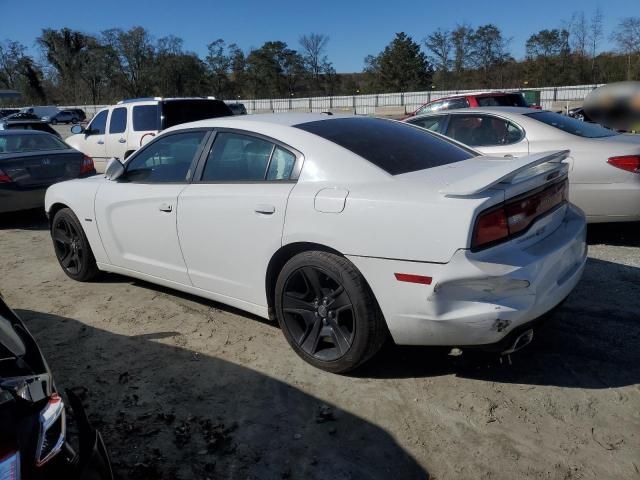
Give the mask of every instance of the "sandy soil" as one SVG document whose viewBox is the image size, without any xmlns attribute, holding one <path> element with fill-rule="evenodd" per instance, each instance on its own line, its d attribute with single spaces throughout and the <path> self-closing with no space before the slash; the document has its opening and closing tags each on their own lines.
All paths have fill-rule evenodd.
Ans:
<svg viewBox="0 0 640 480">
<path fill-rule="evenodd" d="M 207 479 L 358 479 L 362 478 L 513 479 L 640 479 L 640 226 L 608 226 L 590 229 L 590 257 L 583 281 L 549 323 L 537 333 L 532 345 L 511 357 L 512 363 L 483 358 L 451 357 L 434 349 L 387 346 L 377 358 L 352 376 L 336 376 L 307 366 L 290 350 L 277 326 L 224 306 L 120 276 L 106 275 L 97 283 L 81 284 L 68 279 L 57 265 L 43 217 L 25 214 L 0 218 L 0 290 L 9 304 L 23 317 L 41 345 L 60 385 L 82 393 L 90 416 L 105 438 L 119 478 Z"/>
</svg>

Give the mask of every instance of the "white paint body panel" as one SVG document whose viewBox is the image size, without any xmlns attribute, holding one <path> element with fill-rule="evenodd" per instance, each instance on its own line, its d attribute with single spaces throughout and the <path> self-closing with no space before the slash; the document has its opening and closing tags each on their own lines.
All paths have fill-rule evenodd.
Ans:
<svg viewBox="0 0 640 480">
<path fill-rule="evenodd" d="M 299 123 L 328 118 L 321 115 L 290 114 L 221 118 L 173 127 L 166 132 L 195 127 L 226 127 L 267 135 L 303 153 L 304 163 L 297 183 L 205 183 L 144 185 L 96 178 L 55 184 L 47 191 L 45 206 L 48 211 L 60 204 L 69 205 L 79 217 L 92 217 L 92 222 L 82 222 L 101 270 L 120 273 L 218 301 L 267 318 L 270 312 L 265 289 L 266 271 L 271 258 L 281 247 L 300 242 L 316 243 L 338 251 L 351 260 L 371 286 L 395 341 L 402 344 L 445 345 L 474 345 L 499 341 L 512 329 L 543 314 L 559 303 L 578 282 L 586 257 L 584 217 L 579 210 L 566 204 L 539 219 L 524 236 L 476 253 L 469 251 L 472 227 L 479 212 L 544 184 L 550 171 L 565 175 L 569 165 L 549 162 L 530 169 L 506 184 L 494 184 L 488 176 L 484 188 L 478 183 L 463 183 L 465 196 L 451 197 L 441 192 L 469 174 L 477 172 L 478 158 L 394 177 L 360 157 L 324 139 L 290 126 Z M 394 272 L 432 276 L 431 286 L 396 281 Z M 513 171 L 528 162 L 537 162 L 535 157 L 513 163 Z M 496 329 L 497 319 L 509 322 L 507 329 Z M 503 177 L 509 171 L 501 166 L 495 176 Z M 171 204 L 170 213 L 158 208 Z"/>
</svg>

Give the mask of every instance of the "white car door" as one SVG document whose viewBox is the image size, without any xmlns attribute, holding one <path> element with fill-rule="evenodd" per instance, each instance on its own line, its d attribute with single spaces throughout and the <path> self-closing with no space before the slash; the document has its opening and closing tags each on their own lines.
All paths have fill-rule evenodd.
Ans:
<svg viewBox="0 0 640 480">
<path fill-rule="evenodd" d="M 103 172 L 106 165 L 107 159 L 105 145 L 105 134 L 109 110 L 105 109 L 97 113 L 85 129 L 83 133 L 77 135 L 79 143 L 79 148 L 73 143 L 69 142 L 73 147 L 78 149 L 93 159 L 96 171 Z"/>
<path fill-rule="evenodd" d="M 109 118 L 107 131 L 105 135 L 106 156 L 109 158 L 114 157 L 122 161 L 125 159 L 125 153 L 127 150 L 127 110 L 126 106 L 112 108 Z"/>
<path fill-rule="evenodd" d="M 295 173 L 300 167 L 303 157 L 292 149 L 263 138 L 236 131 L 218 131 L 204 163 L 200 166 L 195 179 L 179 196 L 178 228 L 180 242 L 191 280 L 194 286 L 216 294 L 237 299 L 256 305 L 266 306 L 265 273 L 271 257 L 280 247 L 288 197 L 295 184 Z"/>
<path fill-rule="evenodd" d="M 517 157 L 529 154 L 529 145 L 524 130 L 514 123 L 504 118 L 495 115 L 467 113 L 463 114 L 451 114 L 447 128 L 446 135 L 470 146 L 486 155 L 510 157 Z"/>
<path fill-rule="evenodd" d="M 103 244 L 111 264 L 132 271 L 154 276 L 161 279 L 187 285 L 191 284 L 180 248 L 176 227 L 179 194 L 188 184 L 201 149 L 209 133 L 206 129 L 176 132 L 162 137 L 141 150 L 127 162 L 125 174 L 116 181 L 106 182 L 98 190 L 95 201 L 96 221 Z"/>
</svg>

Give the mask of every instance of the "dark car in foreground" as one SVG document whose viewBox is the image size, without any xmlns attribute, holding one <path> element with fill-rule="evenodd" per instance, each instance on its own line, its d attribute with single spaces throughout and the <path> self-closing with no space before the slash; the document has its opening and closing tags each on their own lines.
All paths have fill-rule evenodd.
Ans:
<svg viewBox="0 0 640 480">
<path fill-rule="evenodd" d="M 45 191 L 51 185 L 61 181 L 94 175 L 95 171 L 93 160 L 70 147 L 58 138 L 50 134 L 31 130 L 9 130 L 0 132 L 0 213 L 43 207 Z"/>
<path fill-rule="evenodd" d="M 2 119 L 9 116 L 14 114 L 19 113 L 19 109 L 0 109 L 0 119 Z"/>
<path fill-rule="evenodd" d="M 68 429 L 67 406 L 55 384 L 50 370 L 36 342 L 20 318 L 9 308 L 0 294 L 0 480 L 56 480 L 60 479 L 79 480 L 113 480 L 113 475 L 108 455 L 100 434 L 90 425 L 80 400 L 71 390 L 66 392 L 78 433 L 75 448 L 69 443 Z"/>
<path fill-rule="evenodd" d="M 62 138 L 60 134 L 55 130 L 46 122 L 39 119 L 32 119 L 22 118 L 8 117 L 0 120 L 0 131 L 5 130 L 34 130 L 48 133 L 54 135 L 59 138 Z"/>
</svg>

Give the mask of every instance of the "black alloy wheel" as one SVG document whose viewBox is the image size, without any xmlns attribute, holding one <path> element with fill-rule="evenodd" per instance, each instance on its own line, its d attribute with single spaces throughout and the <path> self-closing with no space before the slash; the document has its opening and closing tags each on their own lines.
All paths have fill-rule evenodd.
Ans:
<svg viewBox="0 0 640 480">
<path fill-rule="evenodd" d="M 90 280 L 96 276 L 98 272 L 97 265 L 88 241 L 76 216 L 70 209 L 64 208 L 57 212 L 54 217 L 51 227 L 51 234 L 57 259 L 64 271 L 70 278 L 80 281 L 86 281 Z"/>
</svg>

